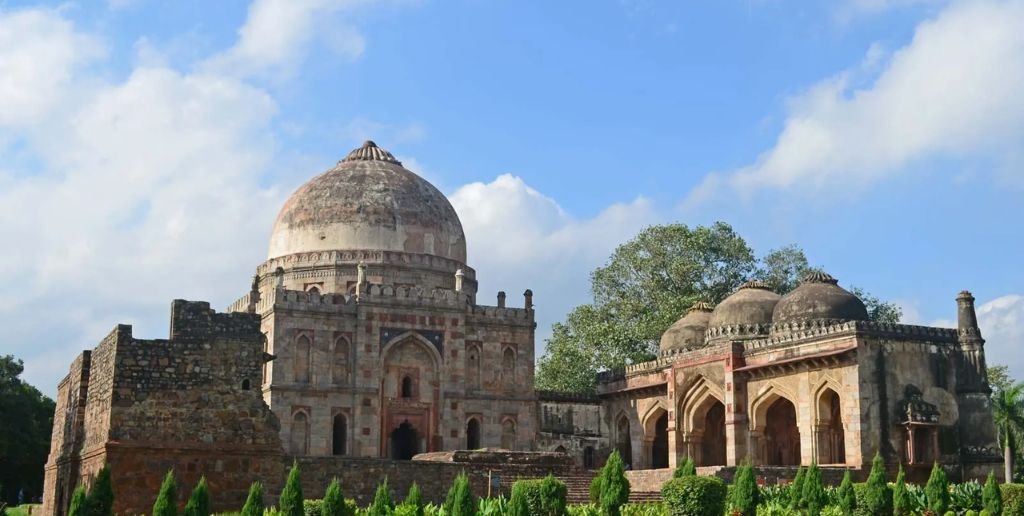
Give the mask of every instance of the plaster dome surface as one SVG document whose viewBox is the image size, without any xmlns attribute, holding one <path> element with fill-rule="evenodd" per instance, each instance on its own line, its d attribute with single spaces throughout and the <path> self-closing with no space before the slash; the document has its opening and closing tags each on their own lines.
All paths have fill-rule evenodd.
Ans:
<svg viewBox="0 0 1024 516">
<path fill-rule="evenodd" d="M 857 296 L 838 286 L 838 281 L 830 275 L 820 272 L 814 272 L 805 276 L 800 285 L 782 298 L 775 307 L 772 321 L 777 324 L 792 322 L 820 320 L 868 320 L 868 314 L 865 305 Z"/>
<path fill-rule="evenodd" d="M 402 166 L 395 156 L 368 140 L 335 166 L 299 187 L 284 204 L 274 224 L 268 252 L 270 259 L 293 254 L 313 251 L 350 250 L 390 251 L 431 255 L 450 259 L 464 264 L 466 260 L 466 240 L 460 220 L 448 199 L 430 183 Z"/>
<path fill-rule="evenodd" d="M 740 286 L 736 291 L 716 306 L 710 317 L 709 328 L 716 328 L 725 326 L 742 325 L 771 324 L 776 303 L 782 298 L 770 289 L 767 284 L 759 281 L 750 281 Z"/>
<path fill-rule="evenodd" d="M 713 308 L 709 303 L 699 302 L 693 305 L 685 315 L 668 328 L 662 336 L 659 347 L 661 351 L 678 350 L 689 350 L 701 348 L 705 343 L 705 335 L 710 319 Z"/>
</svg>

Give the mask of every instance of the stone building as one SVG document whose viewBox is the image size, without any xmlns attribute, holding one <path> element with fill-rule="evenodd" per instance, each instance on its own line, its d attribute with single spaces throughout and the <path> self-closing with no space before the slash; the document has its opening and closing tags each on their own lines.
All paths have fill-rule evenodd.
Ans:
<svg viewBox="0 0 1024 516">
<path fill-rule="evenodd" d="M 259 478 L 272 488 L 293 459 L 303 464 L 308 493 L 320 491 L 331 476 L 342 475 L 358 499 L 369 497 L 377 479 L 362 477 L 360 471 L 384 473 L 397 485 L 429 481 L 431 497 L 458 471 L 505 471 L 511 476 L 570 471 L 551 455 L 516 452 L 564 452 L 580 468 L 599 467 L 613 448 L 636 470 L 667 470 L 689 455 L 701 466 L 734 466 L 748 460 L 764 467 L 819 463 L 862 471 L 877 451 L 891 464 L 908 463 L 912 475 L 940 461 L 956 477 L 980 477 L 1000 463 L 989 404 L 983 345 L 970 293 L 960 293 L 957 330 L 871 322 L 863 303 L 826 274 L 814 273 L 784 297 L 755 282 L 747 283 L 715 307 L 699 302 L 664 334 L 658 359 L 599 374 L 599 389 L 593 396 L 534 391 L 535 326 L 532 292 L 525 290 L 521 307 L 509 307 L 500 291 L 493 306 L 478 304 L 476 273 L 466 262 L 467 243 L 458 216 L 443 194 L 370 141 L 331 168 L 300 187 L 285 203 L 273 227 L 267 260 L 258 266 L 248 293 L 219 314 L 202 302 L 173 301 L 168 340 L 134 339 L 130 326 L 120 325 L 94 349 L 80 354 L 60 384 L 44 493 L 45 514 L 64 514 L 74 486 L 90 482 L 103 463 L 112 465 L 120 514 L 147 513 L 163 473 L 172 467 L 187 486 L 204 474 L 218 496 L 216 510 L 238 509 L 250 482 Z M 511 450 L 511 454 L 448 454 L 444 462 L 404 461 L 418 454 L 484 448 Z M 486 476 L 472 479 L 486 487 Z"/>
</svg>

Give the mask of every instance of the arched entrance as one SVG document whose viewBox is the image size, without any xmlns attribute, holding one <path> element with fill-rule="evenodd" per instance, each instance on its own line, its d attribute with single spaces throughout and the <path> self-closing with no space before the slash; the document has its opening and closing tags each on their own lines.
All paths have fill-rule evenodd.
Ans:
<svg viewBox="0 0 1024 516">
<path fill-rule="evenodd" d="M 332 451 L 333 455 L 345 455 L 347 446 L 347 428 L 346 419 L 344 414 L 336 414 L 333 420 L 332 437 Z"/>
<path fill-rule="evenodd" d="M 842 464 L 846 463 L 845 454 L 844 430 L 841 414 L 841 405 L 839 395 L 830 388 L 826 388 L 820 395 L 818 401 L 818 419 L 816 427 L 817 433 L 816 445 L 818 456 L 817 460 L 819 464 Z"/>
<path fill-rule="evenodd" d="M 650 464 L 652 469 L 658 469 L 667 468 L 669 464 L 668 422 L 668 416 L 667 412 L 663 412 L 655 421 L 653 441 L 651 447 L 651 457 Z"/>
<path fill-rule="evenodd" d="M 407 421 L 403 421 L 391 434 L 391 458 L 397 460 L 409 460 L 419 452 L 419 436 L 417 430 Z"/>
<path fill-rule="evenodd" d="M 705 414 L 703 434 L 701 445 L 701 459 L 699 464 L 703 466 L 726 465 L 726 443 L 725 410 L 724 404 L 716 400 Z"/>
<path fill-rule="evenodd" d="M 779 397 L 766 410 L 764 437 L 765 441 L 764 454 L 764 464 L 769 465 L 785 466 L 799 465 L 801 461 L 800 450 L 800 441 L 795 406 L 789 400 Z"/>
<path fill-rule="evenodd" d="M 467 450 L 475 450 L 480 448 L 480 426 L 479 421 L 475 418 L 468 420 L 466 433 L 467 439 Z"/>
<path fill-rule="evenodd" d="M 619 420 L 616 427 L 616 447 L 624 464 L 630 466 L 632 462 L 631 446 L 630 425 L 628 418 L 623 415 Z"/>
</svg>

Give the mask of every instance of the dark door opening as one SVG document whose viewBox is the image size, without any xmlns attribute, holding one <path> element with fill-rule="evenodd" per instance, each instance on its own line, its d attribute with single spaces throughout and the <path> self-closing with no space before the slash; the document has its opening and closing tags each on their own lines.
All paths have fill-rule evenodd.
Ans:
<svg viewBox="0 0 1024 516">
<path fill-rule="evenodd" d="M 397 460 L 409 460 L 419 452 L 419 437 L 417 431 L 408 421 L 405 421 L 391 433 L 391 458 Z"/>
<path fill-rule="evenodd" d="M 480 426 L 478 420 L 474 418 L 475 419 L 470 419 L 467 425 L 467 450 L 475 450 L 480 448 Z"/>
<path fill-rule="evenodd" d="M 651 468 L 656 469 L 668 468 L 669 464 L 668 427 L 668 417 L 666 412 L 661 415 L 655 422 L 655 428 L 654 439 L 652 446 Z"/>
</svg>

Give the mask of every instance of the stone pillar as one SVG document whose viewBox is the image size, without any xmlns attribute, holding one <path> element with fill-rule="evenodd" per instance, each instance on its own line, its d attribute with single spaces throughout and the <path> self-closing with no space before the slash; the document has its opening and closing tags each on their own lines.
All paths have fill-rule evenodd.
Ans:
<svg viewBox="0 0 1024 516">
<path fill-rule="evenodd" d="M 355 295 L 357 299 L 361 296 L 366 287 L 366 265 L 362 262 L 357 263 L 357 275 Z"/>
<path fill-rule="evenodd" d="M 503 291 L 499 291 L 497 295 L 497 306 L 500 308 L 504 308 L 506 305 L 506 293 Z"/>
<path fill-rule="evenodd" d="M 463 290 L 463 280 L 465 275 L 462 269 L 458 269 L 455 273 L 455 291 L 461 293 Z"/>
<path fill-rule="evenodd" d="M 730 356 L 726 359 L 725 370 L 725 414 L 726 448 L 726 466 L 736 466 L 742 464 L 745 459 L 750 458 L 752 464 L 757 464 L 751 444 L 753 432 L 749 430 L 749 416 L 747 412 L 747 398 L 745 378 L 734 373 L 734 369 L 744 365 L 741 344 L 733 344 Z"/>
<path fill-rule="evenodd" d="M 524 293 L 524 308 L 529 311 L 532 311 L 533 307 L 533 294 L 532 290 L 528 289 Z"/>
</svg>

